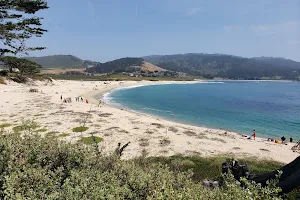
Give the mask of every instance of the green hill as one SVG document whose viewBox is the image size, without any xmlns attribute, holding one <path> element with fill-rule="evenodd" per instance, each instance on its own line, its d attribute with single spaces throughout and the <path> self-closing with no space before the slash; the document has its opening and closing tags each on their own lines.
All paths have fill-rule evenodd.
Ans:
<svg viewBox="0 0 300 200">
<path fill-rule="evenodd" d="M 141 58 L 134 58 L 129 57 L 125 58 L 122 58 L 104 63 L 100 63 L 91 68 L 87 69 L 88 72 L 95 73 L 114 73 L 129 72 L 133 72 L 138 70 L 137 68 L 143 65 L 143 61 L 145 61 Z"/>
<path fill-rule="evenodd" d="M 39 64 L 44 68 L 86 68 L 86 64 L 85 61 L 77 57 L 70 55 L 51 55 L 53 56 L 34 57 L 26 57 L 26 59 L 33 61 Z"/>
<path fill-rule="evenodd" d="M 246 58 L 229 55 L 217 54 L 188 53 L 190 54 L 163 55 L 156 55 L 143 57 L 144 60 L 165 69 L 174 71 L 187 73 L 191 75 L 196 75 L 211 78 L 217 77 L 235 79 L 264 79 L 269 78 L 297 80 L 300 75 L 300 62 L 290 60 L 281 58 L 269 58 L 265 57 L 255 58 Z"/>
</svg>

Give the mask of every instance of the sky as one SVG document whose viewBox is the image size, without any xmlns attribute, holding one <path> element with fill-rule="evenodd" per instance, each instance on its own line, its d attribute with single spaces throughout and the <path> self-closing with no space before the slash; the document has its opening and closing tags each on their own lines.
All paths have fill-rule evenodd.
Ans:
<svg viewBox="0 0 300 200">
<path fill-rule="evenodd" d="M 48 0 L 49 9 L 38 12 L 37 16 L 43 17 L 43 27 L 49 31 L 40 38 L 34 38 L 27 42 L 30 46 L 46 46 L 46 50 L 34 52 L 28 55 L 39 56 L 62 54 L 74 55 L 82 59 L 103 62 L 123 57 L 137 57 L 149 55 L 158 55 L 188 53 L 218 53 L 249 57 L 265 56 L 282 57 L 300 61 L 300 0 L 188 0 Z"/>
</svg>

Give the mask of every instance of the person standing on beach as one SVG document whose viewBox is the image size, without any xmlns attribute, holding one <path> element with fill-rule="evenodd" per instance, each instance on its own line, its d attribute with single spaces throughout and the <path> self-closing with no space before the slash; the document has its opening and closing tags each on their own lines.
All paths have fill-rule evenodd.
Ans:
<svg viewBox="0 0 300 200">
<path fill-rule="evenodd" d="M 253 135 L 252 135 L 255 141 L 256 136 L 256 132 L 257 131 L 253 130 Z"/>
<path fill-rule="evenodd" d="M 284 144 L 286 139 L 283 135 L 281 138 L 282 142 L 282 144 Z"/>
<path fill-rule="evenodd" d="M 61 94 L 61 102 L 63 98 Z"/>
</svg>

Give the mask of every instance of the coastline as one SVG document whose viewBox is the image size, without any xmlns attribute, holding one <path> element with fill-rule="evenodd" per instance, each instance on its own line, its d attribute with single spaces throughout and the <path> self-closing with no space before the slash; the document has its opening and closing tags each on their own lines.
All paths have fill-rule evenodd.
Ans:
<svg viewBox="0 0 300 200">
<path fill-rule="evenodd" d="M 258 159 L 267 159 L 287 163 L 295 159 L 299 154 L 290 150 L 293 144 L 281 145 L 265 141 L 266 139 L 258 137 L 256 141 L 246 139 L 237 133 L 227 131 L 226 135 L 224 130 L 214 129 L 189 125 L 168 120 L 155 116 L 128 110 L 123 108 L 117 108 L 112 105 L 105 105 L 99 108 L 97 105 L 99 101 L 98 98 L 113 90 L 128 87 L 135 87 L 139 85 L 180 84 L 196 83 L 200 81 L 189 82 L 185 81 L 181 82 L 163 81 L 154 82 L 148 81 L 130 81 L 126 82 L 122 81 L 111 82 L 93 81 L 65 81 L 56 81 L 52 84 L 46 84 L 43 82 L 37 82 L 36 86 L 22 85 L 11 82 L 7 85 L 0 86 L 0 95 L 4 97 L 0 102 L 3 112 L 0 116 L 0 123 L 11 123 L 14 125 L 20 124 L 22 120 L 27 119 L 36 121 L 42 126 L 46 128 L 47 132 L 39 133 L 43 135 L 52 132 L 59 136 L 61 133 L 67 133 L 67 137 L 62 137 L 63 140 L 75 142 L 82 137 L 89 137 L 91 133 L 104 139 L 99 145 L 102 152 L 110 152 L 114 150 L 118 142 L 124 143 L 131 142 L 124 152 L 124 158 L 127 159 L 139 156 L 143 150 L 146 150 L 150 156 L 169 156 L 178 154 L 187 155 L 199 155 L 203 156 L 226 155 L 232 157 L 255 157 Z M 60 95 L 74 99 L 78 96 L 82 96 L 88 99 L 89 103 L 75 102 L 68 104 L 60 102 Z M 83 133 L 73 133 L 72 128 L 80 126 L 85 116 L 89 116 L 86 125 L 89 129 Z M 39 88 L 41 92 L 33 94 L 27 91 L 33 87 Z M 5 129 L 12 131 L 13 126 Z"/>
</svg>

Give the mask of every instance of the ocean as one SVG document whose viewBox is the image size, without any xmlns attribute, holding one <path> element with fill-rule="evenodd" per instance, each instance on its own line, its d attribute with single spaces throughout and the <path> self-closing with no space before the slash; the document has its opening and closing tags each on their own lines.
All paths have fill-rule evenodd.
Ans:
<svg viewBox="0 0 300 200">
<path fill-rule="evenodd" d="M 158 116 L 170 120 L 203 127 L 221 129 L 250 135 L 255 128 L 258 137 L 266 137 L 279 138 L 283 136 L 287 138 L 292 137 L 296 140 L 300 140 L 300 82 L 286 82 L 264 81 L 257 82 L 253 81 L 221 81 L 219 82 L 209 81 L 204 83 L 188 84 L 175 84 L 144 86 L 119 89 L 111 92 L 106 98 L 112 104 L 130 109 L 136 111 Z"/>
</svg>

